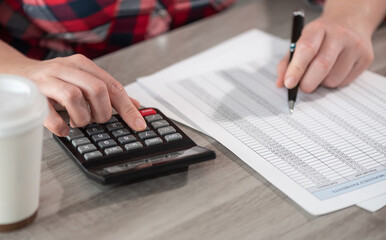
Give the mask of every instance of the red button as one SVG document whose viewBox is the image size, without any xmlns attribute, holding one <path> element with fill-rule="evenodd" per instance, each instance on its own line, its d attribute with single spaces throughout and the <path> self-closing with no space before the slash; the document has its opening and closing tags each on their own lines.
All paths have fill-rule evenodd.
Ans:
<svg viewBox="0 0 386 240">
<path fill-rule="evenodd" d="M 154 109 L 150 108 L 146 109 L 143 109 L 138 112 L 142 113 L 140 114 L 145 117 L 146 116 L 156 114 L 156 111 Z"/>
</svg>

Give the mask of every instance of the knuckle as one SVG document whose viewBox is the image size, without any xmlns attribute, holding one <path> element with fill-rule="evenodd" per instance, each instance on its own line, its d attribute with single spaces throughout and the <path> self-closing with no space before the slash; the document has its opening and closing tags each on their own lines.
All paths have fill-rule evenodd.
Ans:
<svg viewBox="0 0 386 240">
<path fill-rule="evenodd" d="M 46 69 L 46 71 L 47 71 L 51 73 L 55 73 L 59 71 L 62 66 L 62 64 L 57 62 L 48 62 Z"/>
<path fill-rule="evenodd" d="M 311 32 L 318 31 L 318 30 L 323 28 L 324 26 L 323 22 L 319 21 L 314 21 L 310 23 L 305 26 L 304 31 L 309 32 Z"/>
<path fill-rule="evenodd" d="M 63 98 L 65 101 L 74 102 L 80 102 L 83 97 L 82 92 L 77 87 L 71 86 L 69 86 L 62 89 Z"/>
<path fill-rule="evenodd" d="M 354 40 L 353 38 L 354 46 L 355 48 L 360 49 L 365 48 L 364 46 L 364 42 L 359 38 L 355 38 Z"/>
<path fill-rule="evenodd" d="M 318 50 L 316 44 L 310 41 L 302 40 L 304 41 L 299 42 L 298 45 L 298 49 L 301 49 L 298 51 L 307 52 L 311 55 L 314 56 L 317 54 Z"/>
<path fill-rule="evenodd" d="M 112 94 L 117 95 L 121 94 L 124 90 L 125 91 L 123 86 L 122 85 L 122 84 L 117 81 L 114 80 L 114 82 L 113 80 L 109 87 L 111 91 Z"/>
<path fill-rule="evenodd" d="M 88 58 L 81 54 L 75 54 L 71 56 L 71 58 L 77 61 L 87 61 L 88 59 Z"/>
<path fill-rule="evenodd" d="M 323 55 L 319 56 L 316 60 L 315 58 L 315 64 L 317 64 L 318 68 L 322 69 L 324 71 L 328 71 L 328 70 L 330 67 L 332 62 L 330 58 L 329 57 L 325 55 Z"/>
<path fill-rule="evenodd" d="M 337 25 L 336 27 L 336 31 L 335 34 L 338 39 L 342 39 L 344 40 L 348 39 L 352 39 L 353 35 L 352 37 L 352 32 L 346 27 L 341 25 Z"/>
<path fill-rule="evenodd" d="M 82 114 L 82 116 L 80 117 L 75 118 L 71 118 L 71 115 L 70 117 L 72 121 L 76 128 L 77 127 L 81 127 L 85 126 L 91 122 L 91 116 L 88 114 Z"/>
<path fill-rule="evenodd" d="M 364 58 L 366 63 L 367 63 L 367 65 L 371 64 L 374 60 L 374 53 L 371 49 L 370 51 L 366 51 Z"/>
<path fill-rule="evenodd" d="M 103 82 L 99 81 L 95 81 L 91 87 L 92 91 L 92 95 L 93 95 L 98 98 L 102 98 L 103 96 L 107 95 L 107 88 L 105 84 Z"/>
<path fill-rule="evenodd" d="M 297 74 L 295 75 L 299 76 L 300 74 L 300 76 L 304 74 L 305 70 L 306 70 L 305 67 L 302 66 L 298 64 L 294 64 L 293 66 L 292 64 L 292 71 L 296 72 Z"/>
</svg>

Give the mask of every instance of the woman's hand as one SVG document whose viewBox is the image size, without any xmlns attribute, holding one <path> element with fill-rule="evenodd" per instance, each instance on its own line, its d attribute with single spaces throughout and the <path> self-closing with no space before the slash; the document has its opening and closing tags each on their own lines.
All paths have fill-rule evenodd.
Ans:
<svg viewBox="0 0 386 240">
<path fill-rule="evenodd" d="M 40 90 L 49 100 L 49 104 L 50 112 L 44 123 L 47 128 L 55 134 L 59 136 L 67 136 L 69 132 L 68 126 L 56 111 L 54 106 L 58 104 L 66 109 L 70 117 L 70 123 L 71 127 L 81 127 L 93 122 L 102 123 L 108 121 L 111 117 L 113 108 L 117 111 L 124 120 L 130 127 L 138 131 L 146 129 L 146 123 L 137 109 L 141 106 L 137 101 L 129 97 L 121 84 L 90 60 L 82 55 L 78 54 L 69 57 L 59 58 L 43 61 L 37 61 L 29 59 L 24 59 L 25 61 L 20 62 L 20 66 L 12 66 L 20 69 L 17 73 L 35 82 Z"/>
<path fill-rule="evenodd" d="M 309 93 L 315 90 L 320 85 L 332 88 L 346 86 L 356 78 L 370 65 L 373 60 L 373 53 L 371 41 L 372 29 L 361 22 L 361 18 L 355 17 L 349 18 L 343 14 L 327 14 L 306 25 L 299 40 L 296 45 L 296 49 L 290 64 L 288 64 L 289 54 L 286 55 L 277 66 L 278 78 L 276 84 L 279 88 L 284 86 L 289 89 L 294 88 L 299 82 L 299 86 L 304 92 Z"/>
</svg>

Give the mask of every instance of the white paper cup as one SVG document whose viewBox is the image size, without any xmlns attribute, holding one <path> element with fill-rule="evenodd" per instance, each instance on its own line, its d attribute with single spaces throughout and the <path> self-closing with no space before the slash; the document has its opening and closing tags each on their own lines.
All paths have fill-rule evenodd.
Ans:
<svg viewBox="0 0 386 240">
<path fill-rule="evenodd" d="M 36 216 L 39 202 L 40 173 L 42 150 L 42 144 L 43 128 L 42 124 L 48 113 L 48 107 L 46 98 L 40 93 L 33 82 L 24 78 L 16 76 L 0 74 L 0 232 L 16 230 L 27 225 L 33 221 Z"/>
</svg>

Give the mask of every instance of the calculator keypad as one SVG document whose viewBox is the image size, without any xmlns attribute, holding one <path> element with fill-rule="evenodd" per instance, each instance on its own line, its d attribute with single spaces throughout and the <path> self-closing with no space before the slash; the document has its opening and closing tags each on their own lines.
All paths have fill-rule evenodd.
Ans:
<svg viewBox="0 0 386 240">
<path fill-rule="evenodd" d="M 78 147 L 78 152 L 82 154 L 89 152 L 91 152 L 97 150 L 97 149 L 94 144 L 86 144 L 88 145 L 83 145 Z"/>
<path fill-rule="evenodd" d="M 143 140 L 155 137 L 157 136 L 155 132 L 153 131 L 145 131 L 147 132 L 142 132 L 138 133 L 138 137 L 142 140 Z"/>
<path fill-rule="evenodd" d="M 103 128 L 100 126 L 95 126 L 97 127 L 88 128 L 86 131 L 89 136 L 91 136 L 95 134 L 102 133 L 104 132 Z M 79 130 L 78 128 L 77 130 Z"/>
<path fill-rule="evenodd" d="M 84 157 L 87 161 L 100 158 L 103 156 L 101 152 L 99 151 L 93 151 L 95 152 L 91 152 L 84 154 Z"/>
<path fill-rule="evenodd" d="M 77 128 L 70 128 L 70 134 L 66 137 L 61 137 L 54 135 L 54 138 L 70 157 L 90 179 L 94 180 L 103 184 L 108 184 L 121 182 L 129 180 L 140 180 L 148 177 L 152 178 L 161 174 L 168 174 L 178 171 L 184 171 L 192 164 L 216 158 L 214 152 L 196 145 L 179 127 L 170 120 L 160 110 L 153 108 L 139 109 L 147 124 L 146 129 L 137 132 L 129 127 L 119 115 L 113 115 L 110 120 L 104 123 L 91 123 L 83 127 Z"/>
<path fill-rule="evenodd" d="M 66 138 L 71 141 L 71 140 L 82 137 L 85 135 L 78 129 L 75 129 L 71 128 L 69 132 L 69 134 Z"/>
<path fill-rule="evenodd" d="M 146 147 L 147 146 L 151 146 L 159 144 L 162 144 L 163 142 L 161 138 L 157 137 L 155 138 L 153 138 L 145 140 Z"/>
<path fill-rule="evenodd" d="M 136 139 L 133 135 L 129 135 L 127 136 L 120 137 L 119 136 L 118 141 L 120 144 L 124 144 L 136 141 Z"/>
<path fill-rule="evenodd" d="M 124 146 L 127 151 L 130 151 L 143 148 L 143 147 L 142 143 L 138 142 L 135 142 L 127 144 Z"/>
<path fill-rule="evenodd" d="M 183 139 L 183 136 L 166 120 L 152 108 L 139 110 L 149 126 L 143 131 L 137 132 L 129 128 L 119 117 L 113 116 L 110 120 L 103 124 L 92 123 L 82 128 L 71 128 L 69 136 L 66 137 L 79 154 L 81 154 L 86 161 L 101 159 L 105 156 L 110 156 L 124 153 L 146 148 L 151 148 L 155 146 Z"/>
<path fill-rule="evenodd" d="M 153 128 L 157 129 L 163 127 L 169 126 L 169 123 L 165 120 L 161 120 L 159 121 L 151 122 L 151 124 L 153 127 Z"/>
<path fill-rule="evenodd" d="M 116 146 L 114 147 L 113 147 L 105 149 L 105 152 L 107 156 L 113 155 L 123 152 L 123 150 L 120 146 Z"/>
<path fill-rule="evenodd" d="M 111 137 L 106 133 L 101 133 L 94 135 L 91 137 L 94 142 L 97 142 L 109 139 Z"/>
<path fill-rule="evenodd" d="M 72 140 L 72 144 L 75 148 L 76 147 L 86 144 L 90 143 L 90 140 L 88 138 L 84 137 L 83 137 L 81 138 L 80 138 Z"/>
</svg>

